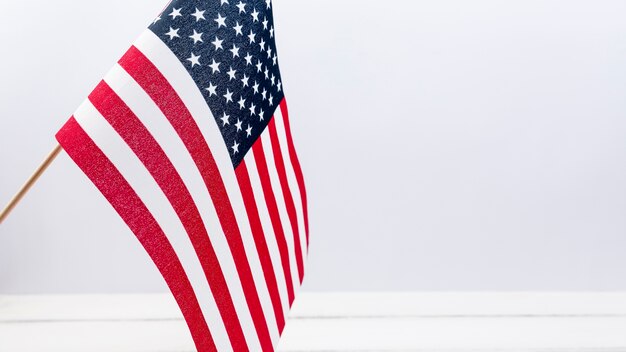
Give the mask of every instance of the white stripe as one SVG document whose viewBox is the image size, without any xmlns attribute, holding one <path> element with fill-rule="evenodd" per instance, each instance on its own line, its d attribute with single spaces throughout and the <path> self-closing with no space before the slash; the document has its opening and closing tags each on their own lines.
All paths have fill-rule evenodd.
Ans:
<svg viewBox="0 0 626 352">
<path fill-rule="evenodd" d="M 277 135 L 281 149 L 289 186 L 292 194 L 298 218 L 298 222 L 303 263 L 306 264 L 307 254 L 307 243 L 303 205 L 300 190 L 297 180 L 289 151 L 284 122 L 282 112 L 279 105 L 274 114 Z"/>
<path fill-rule="evenodd" d="M 238 224 L 248 261 L 264 315 L 271 336 L 278 336 L 278 331 L 266 282 L 265 282 L 257 250 L 255 245 L 247 215 L 232 163 L 229 154 L 215 120 L 199 89 L 184 67 L 176 57 L 159 38 L 150 31 L 146 31 L 134 45 L 167 77 L 169 82 L 177 92 L 196 122 L 203 136 L 209 145 L 222 178 Z M 251 350 L 260 345 L 253 324 L 244 328 L 249 332 L 244 331 Z M 251 316 L 245 305 L 247 316 Z M 252 324 L 251 317 L 249 323 Z"/>
<path fill-rule="evenodd" d="M 294 236 L 292 229 L 290 220 L 287 212 L 282 190 L 274 158 L 272 146 L 268 128 L 261 134 L 261 136 L 264 154 L 266 158 L 267 166 L 272 187 L 275 196 L 279 214 L 288 248 L 290 261 L 291 271 L 293 282 L 294 294 L 297 292 L 300 286 L 298 270 L 295 253 Z"/>
<path fill-rule="evenodd" d="M 285 319 L 287 318 L 289 311 L 289 300 L 285 277 L 275 233 L 271 221 L 268 208 L 264 196 L 263 189 L 252 150 L 245 156 L 245 161 L 259 215 L 269 252 L 277 282 Z"/>
<path fill-rule="evenodd" d="M 211 234 L 215 228 L 220 228 L 219 223 L 215 216 L 215 211 L 203 181 L 192 159 L 178 135 L 167 119 L 145 91 L 132 78 L 122 67 L 116 64 L 104 78 L 106 82 L 129 107 L 142 123 L 149 131 L 166 154 L 183 180 L 197 207 L 208 233 Z M 232 350 L 226 329 L 220 316 L 213 296 L 209 294 L 198 295 L 199 300 L 209 300 L 213 308 L 211 315 L 205 316 L 207 320 L 218 350 Z M 235 272 L 234 263 L 226 256 L 219 261 L 221 269 L 227 277 Z M 216 252 L 221 249 L 216 243 L 216 239 L 210 238 Z M 194 251 L 193 256 L 199 258 Z M 177 253 L 181 258 L 183 253 Z M 204 281 L 208 283 L 205 274 Z M 221 247 L 225 246 L 222 240 Z"/>
<path fill-rule="evenodd" d="M 221 324 L 218 311 L 203 271 L 192 244 L 175 211 L 168 200 L 143 164 L 121 137 L 91 103 L 87 99 L 74 114 L 76 120 L 88 135 L 120 172 L 146 206 L 161 228 L 177 254 L 199 302 L 203 314 L 208 323 L 217 326 Z M 233 350 L 228 345 L 226 350 Z"/>
</svg>

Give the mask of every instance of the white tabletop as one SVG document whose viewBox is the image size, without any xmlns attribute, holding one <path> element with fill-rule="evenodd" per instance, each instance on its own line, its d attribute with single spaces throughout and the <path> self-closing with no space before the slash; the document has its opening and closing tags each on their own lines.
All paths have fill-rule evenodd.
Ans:
<svg viewBox="0 0 626 352">
<path fill-rule="evenodd" d="M 296 302 L 280 344 L 280 351 L 626 351 L 626 293 L 302 293 Z M 194 350 L 189 333 L 174 301 L 170 295 L 147 295 L 14 296 L 0 296 L 0 351 L 31 352 L 61 351 L 182 352 Z"/>
</svg>

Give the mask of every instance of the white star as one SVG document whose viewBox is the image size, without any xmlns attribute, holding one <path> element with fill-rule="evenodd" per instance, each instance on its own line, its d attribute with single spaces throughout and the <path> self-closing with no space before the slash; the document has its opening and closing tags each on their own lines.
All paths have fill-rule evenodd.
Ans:
<svg viewBox="0 0 626 352">
<path fill-rule="evenodd" d="M 237 22 L 236 21 L 236 26 L 233 27 L 234 31 L 235 29 L 236 35 L 243 35 L 242 30 L 243 26 L 241 25 Z"/>
<path fill-rule="evenodd" d="M 212 69 L 212 73 L 215 74 L 216 72 L 220 72 L 219 65 L 221 64 L 217 62 L 213 59 L 212 60 L 212 64 L 208 66 Z"/>
<path fill-rule="evenodd" d="M 218 22 L 218 28 L 220 28 L 222 26 L 226 27 L 226 22 L 225 24 L 226 17 L 222 17 L 221 14 L 218 13 L 218 17 L 214 20 L 217 24 Z"/>
<path fill-rule="evenodd" d="M 261 94 L 263 98 L 263 100 L 267 100 L 267 93 L 266 89 L 263 89 L 262 93 Z"/>
<path fill-rule="evenodd" d="M 270 29 L 270 38 L 273 38 L 274 34 L 274 30 L 273 25 Z"/>
<path fill-rule="evenodd" d="M 267 4 L 267 9 L 270 9 L 271 5 L 271 0 L 265 0 L 266 6 Z"/>
<path fill-rule="evenodd" d="M 249 86 L 249 78 L 248 76 L 244 74 L 244 76 L 241 80 L 243 85 L 243 87 L 245 87 Z"/>
<path fill-rule="evenodd" d="M 221 4 L 219 5 L 229 4 L 229 0 L 221 0 Z"/>
<path fill-rule="evenodd" d="M 255 80 L 253 87 L 252 87 L 254 91 L 255 94 L 258 94 L 259 92 L 259 85 Z"/>
<path fill-rule="evenodd" d="M 229 119 L 230 116 L 228 115 L 224 112 L 223 117 L 220 118 L 223 124 L 223 126 L 228 125 L 226 124 L 230 124 Z"/>
<path fill-rule="evenodd" d="M 209 83 L 209 87 L 205 89 L 209 92 L 209 97 L 213 95 L 217 95 L 216 91 L 217 87 L 210 82 Z"/>
<path fill-rule="evenodd" d="M 234 57 L 239 57 L 239 48 L 234 44 L 233 43 L 233 48 L 228 51 L 231 51 L 232 54 L 234 59 Z"/>
<path fill-rule="evenodd" d="M 242 130 L 242 122 L 238 119 L 236 124 L 235 125 L 237 129 L 237 133 L 238 132 Z"/>
<path fill-rule="evenodd" d="M 268 29 L 268 23 L 269 23 L 267 19 L 268 18 L 264 18 L 264 21 L 262 22 L 263 26 L 263 29 L 266 30 Z"/>
<path fill-rule="evenodd" d="M 277 65 L 277 57 L 275 53 L 272 59 L 274 67 L 275 66 Z"/>
<path fill-rule="evenodd" d="M 229 102 L 233 102 L 232 95 L 234 94 L 228 90 L 230 89 L 227 89 L 227 93 L 223 96 L 226 98 L 227 103 Z"/>
<path fill-rule="evenodd" d="M 194 45 L 195 44 L 198 42 L 203 42 L 202 38 L 202 34 L 204 33 L 197 33 L 197 32 L 194 28 L 193 33 L 194 31 L 193 35 L 189 36 L 190 39 L 191 37 L 194 41 Z"/>
<path fill-rule="evenodd" d="M 240 1 L 238 5 L 235 5 L 238 7 L 240 15 L 243 11 L 244 14 L 246 12 L 245 9 L 246 4 Z"/>
<path fill-rule="evenodd" d="M 268 59 L 270 59 L 272 55 L 272 51 L 271 47 L 268 47 L 267 56 L 268 54 Z"/>
<path fill-rule="evenodd" d="M 252 116 L 256 114 L 255 109 L 256 111 L 256 106 L 253 104 L 252 103 L 249 109 Z"/>
<path fill-rule="evenodd" d="M 259 21 L 258 17 L 260 12 L 256 11 L 256 7 L 253 12 L 252 11 L 251 15 L 253 19 L 253 23 Z"/>
<path fill-rule="evenodd" d="M 165 34 L 170 37 L 170 41 L 171 40 L 176 37 L 180 37 L 178 33 L 179 29 L 173 29 L 171 26 L 170 29 L 168 33 Z"/>
<path fill-rule="evenodd" d="M 191 57 L 186 60 L 189 61 L 190 61 L 193 68 L 196 65 L 202 66 L 201 65 L 199 61 L 199 57 L 200 59 L 201 55 L 196 56 L 192 51 L 191 56 Z"/>
<path fill-rule="evenodd" d="M 274 99 L 272 95 L 270 93 L 270 96 L 268 100 L 269 100 L 269 106 L 273 106 L 273 99 Z"/>
<path fill-rule="evenodd" d="M 255 41 L 255 35 L 252 31 L 251 29 L 249 36 L 248 34 L 248 36 L 250 43 L 254 43 Z"/>
<path fill-rule="evenodd" d="M 247 137 L 250 137 L 251 136 L 252 128 L 249 124 L 247 130 L 246 128 Z"/>
<path fill-rule="evenodd" d="M 182 8 L 176 9 L 175 7 L 172 12 L 168 15 L 173 17 L 171 18 L 174 19 L 180 16 L 182 17 L 182 16 L 181 12 L 180 12 Z"/>
<path fill-rule="evenodd" d="M 266 68 L 264 72 L 265 78 L 265 79 L 269 79 L 269 70 Z"/>
<path fill-rule="evenodd" d="M 216 36 L 215 40 L 211 43 L 215 46 L 215 50 L 222 49 L 223 51 L 223 45 L 222 47 L 223 40 L 221 40 Z"/>
<path fill-rule="evenodd" d="M 271 85 L 274 86 L 275 84 L 275 77 L 272 73 L 271 78 Z"/>
<path fill-rule="evenodd" d="M 201 11 L 197 8 L 196 7 L 196 12 L 193 14 L 191 15 L 194 16 L 196 18 L 196 22 L 200 21 L 201 20 L 206 20 L 204 16 L 204 13 L 207 11 Z"/>
<path fill-rule="evenodd" d="M 239 152 L 239 148 L 240 144 L 235 141 L 233 146 L 231 147 L 233 150 L 233 154 L 237 154 Z"/>
<path fill-rule="evenodd" d="M 161 20 L 161 16 L 160 15 L 158 16 L 154 19 L 153 24 L 154 24 Z"/>
<path fill-rule="evenodd" d="M 230 78 L 229 77 L 229 81 L 236 78 L 235 76 L 236 72 L 237 71 L 232 69 L 234 68 L 230 67 L 230 70 L 226 73 L 228 74 Z"/>
<path fill-rule="evenodd" d="M 245 100 L 242 96 L 238 102 L 240 109 L 244 109 L 245 107 Z"/>
<path fill-rule="evenodd" d="M 262 108 L 259 113 L 260 119 L 261 120 L 265 119 L 264 118 L 264 112 Z"/>
<path fill-rule="evenodd" d="M 246 57 L 245 55 L 246 65 L 252 65 L 252 60 L 253 56 L 248 53 L 247 53 Z"/>
<path fill-rule="evenodd" d="M 257 71 L 258 72 L 262 72 L 262 65 L 259 59 L 256 65 Z"/>
<path fill-rule="evenodd" d="M 260 46 L 260 50 L 263 51 L 265 50 L 265 44 L 266 44 L 264 40 L 263 38 L 259 44 Z"/>
<path fill-rule="evenodd" d="M 282 85 L 281 81 L 279 80 L 277 84 L 277 88 L 280 93 L 282 86 Z"/>
</svg>

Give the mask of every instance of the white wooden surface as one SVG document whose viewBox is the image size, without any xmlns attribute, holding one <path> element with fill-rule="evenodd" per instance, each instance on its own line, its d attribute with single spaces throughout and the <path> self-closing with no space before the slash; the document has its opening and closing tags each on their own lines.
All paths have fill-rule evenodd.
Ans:
<svg viewBox="0 0 626 352">
<path fill-rule="evenodd" d="M 280 351 L 604 351 L 626 351 L 626 293 L 344 293 L 313 294 L 303 292 L 296 302 L 280 345 Z M 31 352 L 61 351 L 172 352 L 193 351 L 193 344 L 176 305 L 169 295 L 83 295 L 79 296 L 0 296 L 0 351 Z"/>
</svg>

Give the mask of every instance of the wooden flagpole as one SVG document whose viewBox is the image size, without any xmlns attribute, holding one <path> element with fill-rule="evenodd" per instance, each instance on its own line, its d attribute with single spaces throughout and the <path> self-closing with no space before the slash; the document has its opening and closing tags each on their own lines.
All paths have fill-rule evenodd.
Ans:
<svg viewBox="0 0 626 352">
<path fill-rule="evenodd" d="M 0 213 L 0 223 L 1 225 L 11 212 L 27 193 L 40 177 L 46 170 L 58 155 L 62 149 L 62 148 L 58 143 L 41 164 L 30 177 L 16 194 L 10 201 L 6 207 Z"/>
</svg>

